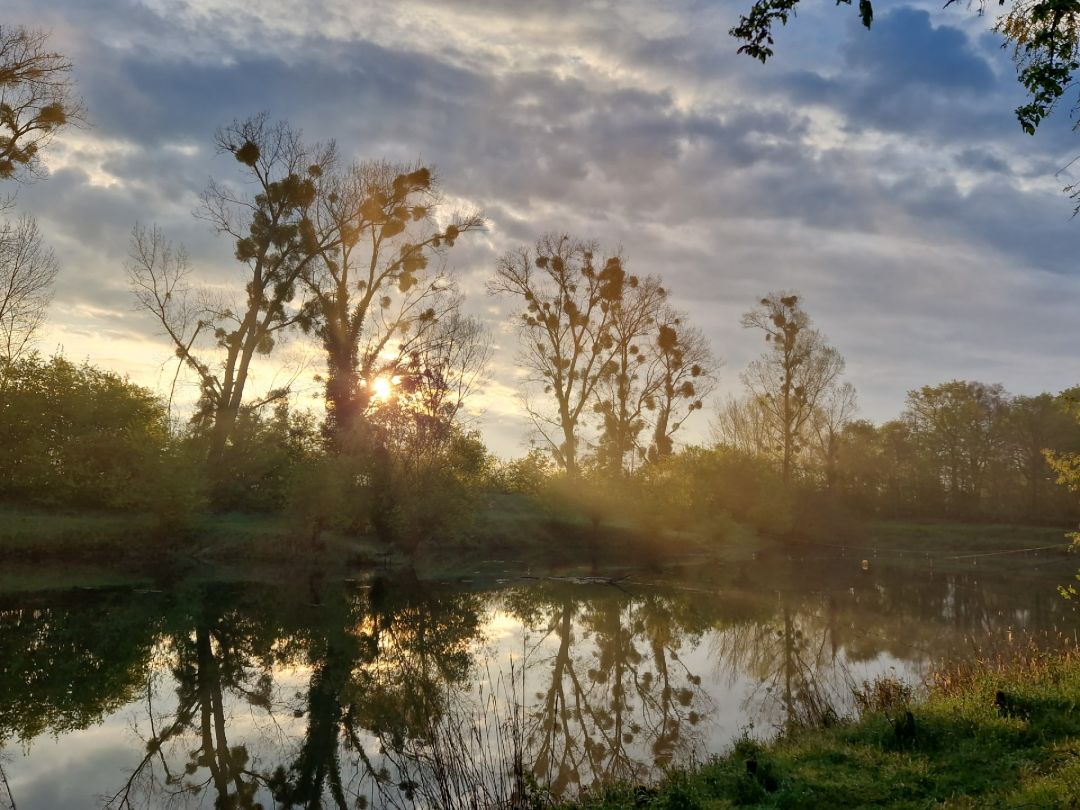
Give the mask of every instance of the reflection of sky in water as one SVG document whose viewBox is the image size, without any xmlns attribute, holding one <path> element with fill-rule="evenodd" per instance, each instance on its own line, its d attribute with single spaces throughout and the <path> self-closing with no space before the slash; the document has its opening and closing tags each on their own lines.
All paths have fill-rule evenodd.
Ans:
<svg viewBox="0 0 1080 810">
<path fill-rule="evenodd" d="M 764 737 L 784 724 L 784 685 L 810 685 L 842 711 L 851 709 L 850 686 L 886 674 L 917 682 L 925 673 L 931 657 L 968 646 L 978 633 L 1003 638 L 1010 631 L 1057 629 L 1067 620 L 1053 598 L 1025 599 L 1017 592 L 996 594 L 992 582 L 979 583 L 989 596 L 972 600 L 975 591 L 962 582 L 942 581 L 929 597 L 913 585 L 827 588 L 792 600 L 750 589 L 729 605 L 717 594 L 635 587 L 627 594 L 605 585 L 562 586 L 520 610 L 513 595 L 483 594 L 478 634 L 465 641 L 472 663 L 463 681 L 438 686 L 467 714 L 477 712 L 478 696 L 496 693 L 504 709 L 513 670 L 515 697 L 525 696 L 526 725 L 540 736 L 555 727 L 546 756 L 553 761 L 583 741 L 583 729 L 605 749 L 570 756 L 581 765 L 580 779 L 587 784 L 593 765 L 646 775 L 654 768 L 658 738 L 676 728 L 670 747 L 675 760 L 722 751 L 745 729 Z M 55 736 L 47 732 L 25 743 L 8 741 L 1 760 L 19 810 L 99 807 L 122 787 L 148 751 L 145 742 L 169 723 L 178 706 L 174 646 L 164 640 L 156 646 L 149 671 L 136 675 L 131 701 L 91 727 Z M 227 684 L 223 694 L 223 717 L 230 746 L 246 745 L 250 758 L 246 769 L 264 774 L 296 760 L 308 729 L 306 703 L 313 666 L 292 662 L 273 667 L 268 706 L 253 705 Z M 210 788 L 178 796 L 158 761 L 150 783 L 144 778 L 131 793 L 134 807 L 214 806 Z M 181 774 L 191 752 L 200 746 L 198 716 L 187 730 L 163 744 L 160 757 L 171 772 Z M 355 753 L 336 736 L 343 785 L 376 799 Z M 364 665 L 390 683 L 416 675 L 384 662 L 399 641 L 385 636 L 379 646 L 381 657 Z M 376 768 L 383 739 L 359 727 L 355 737 Z M 544 711 L 554 689 L 571 712 L 562 718 Z M 667 671 L 672 691 L 662 689 L 660 670 Z M 275 805 L 265 788 L 257 796 L 268 807 Z M 199 783 L 209 778 L 203 768 L 189 778 Z M 252 670 L 244 675 L 248 688 L 261 673 Z M 621 742 L 612 739 L 616 728 L 625 730 Z"/>
</svg>

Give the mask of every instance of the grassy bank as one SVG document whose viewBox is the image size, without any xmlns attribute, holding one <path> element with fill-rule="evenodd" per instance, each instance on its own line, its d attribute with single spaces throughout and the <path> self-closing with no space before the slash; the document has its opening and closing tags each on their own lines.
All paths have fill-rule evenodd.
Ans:
<svg viewBox="0 0 1080 810">
<path fill-rule="evenodd" d="M 6 506 L 0 509 L 0 592 L 62 588 L 146 584 L 177 570 L 197 568 L 215 576 L 250 575 L 260 567 L 324 567 L 343 573 L 353 567 L 368 567 L 384 560 L 378 544 L 366 538 L 349 538 L 326 532 L 315 546 L 299 535 L 294 525 L 280 517 L 248 514 L 204 515 L 191 525 L 173 530 L 149 514 L 31 509 Z"/>
<path fill-rule="evenodd" d="M 1042 576 L 1055 571 L 1067 582 L 1079 562 L 1061 528 L 931 522 L 881 522 L 867 524 L 841 537 L 766 539 L 730 520 L 698 532 L 660 531 L 610 519 L 595 527 L 580 514 L 552 514 L 523 496 L 499 495 L 485 502 L 470 531 L 451 538 L 432 537 L 420 543 L 411 557 L 373 537 L 357 537 L 324 530 L 314 544 L 309 531 L 284 515 L 208 514 L 181 528 L 168 527 L 150 515 L 0 507 L 0 590 L 62 582 L 119 584 L 144 580 L 144 569 L 170 564 L 207 566 L 219 570 L 265 566 L 317 566 L 336 571 L 375 566 L 412 566 L 420 578 L 490 580 L 533 573 L 618 577 L 628 572 L 661 572 L 689 567 L 712 580 L 759 555 L 780 553 L 830 565 L 862 565 L 924 571 Z"/>
<path fill-rule="evenodd" d="M 1067 570 L 1080 564 L 1080 558 L 1073 552 L 1066 528 L 1058 527 L 930 521 L 879 521 L 866 524 L 838 539 L 824 535 L 811 539 L 797 537 L 783 542 L 791 553 L 822 558 L 834 557 L 861 562 L 864 558 L 869 565 L 923 571 L 931 569 L 939 573 L 963 573 L 1012 574 L 1056 567 Z"/>
<path fill-rule="evenodd" d="M 531 574 L 623 576 L 627 571 L 658 571 L 669 565 L 704 560 L 750 559 L 762 546 L 761 538 L 733 523 L 725 526 L 724 537 L 659 532 L 612 520 L 596 527 L 578 515 L 553 515 L 522 496 L 496 496 L 483 506 L 470 531 L 451 537 L 425 538 L 411 556 L 373 537 L 322 531 L 314 543 L 309 529 L 283 516 L 248 514 L 209 514 L 198 517 L 191 525 L 172 529 L 149 515 L 83 511 L 54 511 L 6 506 L 0 509 L 0 591 L 144 583 L 162 570 L 199 566 L 205 575 L 249 577 L 260 568 L 318 569 L 339 576 L 351 570 L 381 566 L 413 568 L 419 578 L 482 582 Z"/>
<path fill-rule="evenodd" d="M 571 806 L 582 808 L 623 808 L 647 806 L 661 808 L 928 808 L 1063 808 L 1080 806 L 1080 660 L 1076 650 L 1048 655 L 1031 653 L 1010 662 L 939 674 L 924 697 L 915 701 L 902 689 L 885 683 L 862 694 L 863 712 L 859 719 L 825 728 L 793 730 L 768 745 L 740 739 L 731 754 L 694 769 L 671 772 L 663 782 L 652 787 L 624 785 L 594 791 Z"/>
</svg>

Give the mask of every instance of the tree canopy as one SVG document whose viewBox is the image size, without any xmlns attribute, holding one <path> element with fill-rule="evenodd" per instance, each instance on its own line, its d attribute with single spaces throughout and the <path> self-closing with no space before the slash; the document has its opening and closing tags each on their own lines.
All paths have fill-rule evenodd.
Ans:
<svg viewBox="0 0 1080 810">
<path fill-rule="evenodd" d="M 1003 37 L 1006 46 L 1011 47 L 1018 71 L 1018 80 L 1028 93 L 1027 101 L 1015 109 L 1018 121 L 1026 133 L 1033 134 L 1040 123 L 1055 107 L 1071 86 L 1074 74 L 1080 66 L 1080 3 L 1070 0 L 997 0 L 1003 10 L 993 23 L 993 29 Z M 764 62 L 774 55 L 776 26 L 785 26 L 796 13 L 800 0 L 758 0 L 728 33 L 742 42 L 737 51 Z M 861 23 L 868 28 L 872 26 L 874 15 L 873 0 L 858 0 L 857 9 Z M 986 0 L 978 0 L 977 7 L 981 15 L 991 3 Z M 852 0 L 838 0 L 838 4 L 853 5 Z M 946 8 L 958 0 L 946 0 Z"/>
</svg>

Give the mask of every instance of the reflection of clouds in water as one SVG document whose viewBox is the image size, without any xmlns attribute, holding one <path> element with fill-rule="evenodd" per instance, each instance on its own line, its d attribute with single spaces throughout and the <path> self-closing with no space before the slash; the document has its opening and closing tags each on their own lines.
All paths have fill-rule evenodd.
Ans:
<svg viewBox="0 0 1080 810">
<path fill-rule="evenodd" d="M 184 592 L 176 598 L 187 610 L 178 616 L 166 596 L 96 595 L 34 597 L 23 607 L 0 607 L 0 650 L 28 691 L 0 690 L 0 736 L 7 738 L 5 766 L 19 808 L 67 808 L 114 795 L 148 754 L 147 740 L 164 739 L 131 794 L 135 807 L 196 806 L 212 800 L 216 788 L 205 759 L 194 761 L 191 752 L 206 746 L 206 720 L 212 742 L 247 753 L 235 779 L 256 781 L 255 797 L 271 806 L 270 784 L 279 765 L 293 791 L 308 789 L 329 797 L 333 769 L 346 795 L 379 799 L 372 776 L 386 763 L 383 748 L 405 757 L 430 751 L 430 728 L 501 721 L 485 717 L 497 695 L 496 713 L 521 700 L 538 772 L 568 791 L 600 774 L 647 778 L 660 765 L 722 751 L 751 723 L 759 736 L 785 724 L 785 706 L 815 700 L 849 710 L 851 686 L 884 674 L 919 681 L 931 659 L 964 648 L 970 638 L 1058 627 L 1068 618 L 1056 600 L 1004 583 L 857 571 L 796 563 L 764 562 L 749 573 L 768 581 L 767 591 L 745 578 L 738 584 L 687 582 L 684 587 L 583 585 L 546 581 L 488 592 L 463 592 L 429 584 L 388 582 L 355 589 L 325 583 L 316 607 L 306 590 L 254 585 Z M 54 737 L 36 728 L 25 748 L 13 740 L 38 713 L 59 725 L 87 726 Z M 186 778 L 200 789 L 180 796 L 169 779 L 195 764 Z M 165 735 L 183 705 L 191 714 Z M 497 737 L 483 740 L 490 756 Z M 104 667 L 111 655 L 123 666 Z"/>
</svg>

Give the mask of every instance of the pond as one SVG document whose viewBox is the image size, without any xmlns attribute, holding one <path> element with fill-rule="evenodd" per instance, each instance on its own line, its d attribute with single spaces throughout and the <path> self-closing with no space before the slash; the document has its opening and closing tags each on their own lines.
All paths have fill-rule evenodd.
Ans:
<svg viewBox="0 0 1080 810">
<path fill-rule="evenodd" d="M 797 718 L 852 710 L 851 687 L 883 674 L 917 683 L 935 662 L 1076 634 L 1077 617 L 1054 588 L 1072 572 L 1068 562 L 1026 564 L 1007 576 L 869 565 L 850 559 L 772 554 L 748 563 L 691 563 L 661 576 L 641 573 L 615 581 L 548 577 L 450 583 L 424 582 L 396 573 L 345 582 L 313 569 L 292 571 L 286 581 L 215 582 L 191 575 L 163 577 L 155 587 L 96 589 L 0 596 L 0 762 L 7 785 L 0 783 L 0 808 L 11 798 L 20 810 L 80 808 L 452 806 L 510 794 L 524 778 L 567 796 L 599 779 L 647 780 L 666 767 L 724 751 L 738 735 L 768 736 Z"/>
</svg>

